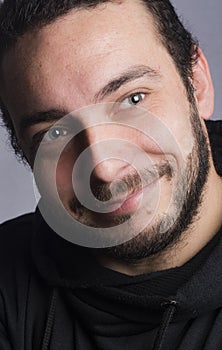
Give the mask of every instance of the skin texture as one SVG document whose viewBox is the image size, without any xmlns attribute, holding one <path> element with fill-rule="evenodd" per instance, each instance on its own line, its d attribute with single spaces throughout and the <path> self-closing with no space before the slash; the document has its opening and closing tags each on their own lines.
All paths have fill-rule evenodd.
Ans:
<svg viewBox="0 0 222 350">
<path fill-rule="evenodd" d="M 80 113 L 76 113 L 78 122 L 86 129 L 75 140 L 67 145 L 58 164 L 56 181 L 59 194 L 65 208 L 76 218 L 90 225 L 98 226 L 118 221 L 120 217 L 99 216 L 92 212 L 73 212 L 77 201 L 73 192 L 71 173 L 76 160 L 86 146 L 98 145 L 91 149 L 90 161 L 93 166 L 92 183 L 105 192 L 102 201 L 108 196 L 107 186 L 111 183 L 119 181 L 132 175 L 134 170 L 133 166 L 124 160 L 129 151 L 133 154 L 132 158 L 137 158 L 137 166 L 141 171 L 145 168 L 144 159 L 139 151 L 131 150 L 128 145 L 120 147 L 118 157 L 105 159 L 110 147 L 109 143 L 100 147 L 99 143 L 113 139 L 120 139 L 136 146 L 150 157 L 151 163 L 159 166 L 169 162 L 172 172 L 171 176 L 166 171 L 155 184 L 153 190 L 144 194 L 145 203 L 135 220 L 146 220 L 151 196 L 156 199 L 155 214 L 144 233 L 146 239 L 144 244 L 148 244 L 157 233 L 154 229 L 159 219 L 169 212 L 172 217 L 178 217 L 177 205 L 171 205 L 171 199 L 177 197 L 179 185 L 183 188 L 182 177 L 186 186 L 190 186 L 195 179 L 195 168 L 199 165 L 194 126 L 191 121 L 194 116 L 204 135 L 207 135 L 203 120 L 210 117 L 213 111 L 213 89 L 207 63 L 201 51 L 199 61 L 194 68 L 193 83 L 195 90 L 196 111 L 193 110 L 187 100 L 186 92 L 177 70 L 170 56 L 159 40 L 155 31 L 152 18 L 138 1 L 124 1 L 120 4 L 115 3 L 103 5 L 91 10 L 74 10 L 64 17 L 36 32 L 25 34 L 5 57 L 2 66 L 1 96 L 11 115 L 18 138 L 32 167 L 34 157 L 30 149 L 33 136 L 51 127 L 54 122 L 41 122 L 28 128 L 24 134 L 20 128 L 21 123 L 32 114 L 52 110 L 60 111 L 61 116 L 88 106 L 100 103 L 116 103 L 121 108 L 123 102 L 132 107 L 126 97 L 139 92 L 143 94 L 138 106 L 149 113 L 156 116 L 162 127 L 153 129 L 154 140 L 150 137 L 148 124 L 145 117 L 138 121 L 138 130 L 118 125 L 102 125 L 88 128 Z M 221 178 L 216 174 L 211 155 L 209 159 L 210 167 L 195 219 L 173 244 L 153 255 L 139 259 L 123 259 L 109 251 L 95 250 L 97 258 L 104 266 L 126 274 L 135 275 L 180 266 L 197 253 L 214 235 L 221 225 L 222 189 Z M 147 66 L 157 73 L 157 77 L 144 76 L 124 84 L 117 90 L 103 97 L 98 92 L 110 81 L 127 71 L 143 66 Z M 50 171 L 53 161 L 55 143 L 46 142 L 42 166 L 45 171 L 41 192 L 54 199 L 50 184 Z M 178 147 L 164 138 L 159 146 L 158 134 L 167 128 Z M 81 168 L 74 179 L 84 194 L 84 187 L 81 182 Z M 136 241 L 131 241 L 131 252 L 134 246 L 140 247 L 143 235 L 139 235 Z M 190 179 L 188 175 L 190 171 L 194 173 Z M 189 162 L 191 154 L 194 161 Z M 141 130 L 149 133 L 148 137 Z"/>
</svg>

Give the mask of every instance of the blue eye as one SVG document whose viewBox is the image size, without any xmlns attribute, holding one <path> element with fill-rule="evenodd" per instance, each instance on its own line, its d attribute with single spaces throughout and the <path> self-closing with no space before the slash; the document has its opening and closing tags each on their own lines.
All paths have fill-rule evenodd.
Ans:
<svg viewBox="0 0 222 350">
<path fill-rule="evenodd" d="M 145 94 L 143 93 L 136 93 L 134 94 L 133 94 L 122 101 L 121 105 L 122 109 L 126 109 L 137 105 L 144 100 L 145 96 Z"/>
<path fill-rule="evenodd" d="M 46 142 L 50 142 L 55 141 L 62 137 L 65 137 L 68 133 L 68 132 L 65 128 L 61 127 L 60 127 L 54 126 L 56 127 L 52 127 L 45 133 L 44 140 Z"/>
</svg>

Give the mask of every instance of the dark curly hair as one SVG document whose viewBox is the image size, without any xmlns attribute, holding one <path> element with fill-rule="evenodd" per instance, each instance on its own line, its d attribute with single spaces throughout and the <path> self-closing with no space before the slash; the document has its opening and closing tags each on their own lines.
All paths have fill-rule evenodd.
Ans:
<svg viewBox="0 0 222 350">
<path fill-rule="evenodd" d="M 5 0 L 0 6 L 0 63 L 6 51 L 16 44 L 18 38 L 27 32 L 41 28 L 57 19 L 58 17 L 66 15 L 69 11 L 75 8 L 93 8 L 103 3 L 110 2 L 118 2 L 118 0 Z M 141 0 L 153 16 L 157 32 L 161 41 L 171 56 L 180 75 L 186 89 L 189 101 L 193 101 L 193 88 L 191 83 L 193 67 L 196 63 L 198 59 L 198 43 L 184 27 L 175 10 L 169 0 Z M 3 124 L 7 129 L 9 133 L 11 143 L 18 158 L 25 161 L 25 155 L 19 144 L 9 113 L 2 100 L 0 100 L 1 113 Z"/>
</svg>

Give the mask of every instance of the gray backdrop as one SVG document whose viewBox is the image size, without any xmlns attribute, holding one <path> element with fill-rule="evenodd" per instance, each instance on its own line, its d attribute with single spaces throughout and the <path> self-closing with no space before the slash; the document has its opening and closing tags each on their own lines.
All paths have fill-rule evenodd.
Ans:
<svg viewBox="0 0 222 350">
<path fill-rule="evenodd" d="M 221 24 L 222 0 L 173 0 L 174 4 L 185 23 L 199 39 L 202 48 L 209 61 L 210 66 L 215 87 L 216 99 L 215 111 L 213 119 L 221 119 L 222 115 L 222 57 Z M 17 162 L 9 146 L 6 142 L 7 138 L 3 129 L 0 127 L 0 223 L 8 219 L 29 211 L 33 211 L 36 205 L 36 201 L 34 196 L 32 176 L 30 172 L 22 165 Z"/>
</svg>

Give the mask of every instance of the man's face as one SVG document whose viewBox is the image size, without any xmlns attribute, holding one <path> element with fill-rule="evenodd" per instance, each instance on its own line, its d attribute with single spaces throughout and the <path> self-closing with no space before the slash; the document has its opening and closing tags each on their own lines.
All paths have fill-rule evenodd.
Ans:
<svg viewBox="0 0 222 350">
<path fill-rule="evenodd" d="M 64 17 L 36 32 L 26 34 L 20 39 L 15 48 L 8 53 L 3 62 L 3 73 L 2 92 L 3 100 L 11 115 L 19 141 L 32 166 L 39 143 L 43 134 L 41 166 L 41 196 L 55 200 L 51 184 L 52 180 L 51 173 L 56 161 L 56 188 L 64 207 L 76 219 L 89 226 L 100 227 L 110 227 L 125 222 L 136 213 L 129 229 L 136 228 L 139 222 L 143 223 L 144 228 L 138 236 L 118 247 L 108 249 L 107 252 L 126 259 L 143 257 L 162 249 L 179 235 L 191 222 L 199 203 L 202 188 L 207 176 L 208 164 L 207 148 L 200 121 L 195 108 L 188 103 L 185 89 L 174 63 L 159 39 L 155 31 L 152 17 L 138 1 L 123 1 L 123 4 L 109 3 L 90 10 L 74 10 Z M 82 196 L 87 195 L 85 180 L 91 168 L 90 182 L 92 191 L 99 201 L 109 201 L 105 211 L 101 213 L 84 208 L 73 189 L 72 180 Z M 65 141 L 69 130 L 62 117 L 72 112 L 70 118 L 80 125 L 82 130 L 75 138 Z M 86 147 L 90 149 L 86 163 L 79 163 L 76 172 L 72 173 L 74 166 Z M 109 115 L 110 108 L 115 111 L 112 123 L 103 122 L 103 115 Z M 202 141 L 204 164 L 199 164 L 198 145 Z M 199 191 L 195 204 L 189 207 L 193 197 L 186 198 L 194 191 Z M 191 214 L 189 220 L 184 220 L 188 213 L 183 211 L 184 202 Z M 201 136 L 195 138 L 194 123 Z M 63 150 L 58 160 L 55 155 L 62 146 Z M 200 182 L 199 173 L 200 166 L 203 175 Z M 198 190 L 197 181 L 201 184 Z"/>
</svg>

